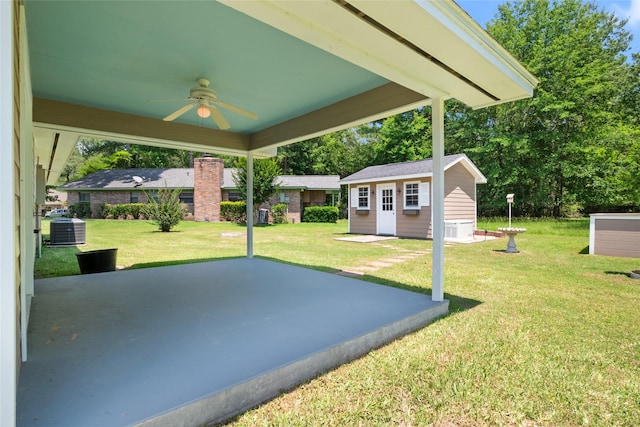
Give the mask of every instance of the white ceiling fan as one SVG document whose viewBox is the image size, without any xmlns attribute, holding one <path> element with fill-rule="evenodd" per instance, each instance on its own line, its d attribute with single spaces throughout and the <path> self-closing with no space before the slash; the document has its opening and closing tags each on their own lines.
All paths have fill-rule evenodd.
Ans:
<svg viewBox="0 0 640 427">
<path fill-rule="evenodd" d="M 230 124 L 221 113 L 217 107 L 221 107 L 252 119 L 257 119 L 257 115 L 243 109 L 224 102 L 218 99 L 215 91 L 209 87 L 209 80 L 202 78 L 196 80 L 199 86 L 191 88 L 189 97 L 185 100 L 193 101 L 180 108 L 163 119 L 165 121 L 172 121 L 197 106 L 197 113 L 199 117 L 204 118 L 211 116 L 213 120 L 220 129 L 226 129 L 230 128 Z"/>
</svg>

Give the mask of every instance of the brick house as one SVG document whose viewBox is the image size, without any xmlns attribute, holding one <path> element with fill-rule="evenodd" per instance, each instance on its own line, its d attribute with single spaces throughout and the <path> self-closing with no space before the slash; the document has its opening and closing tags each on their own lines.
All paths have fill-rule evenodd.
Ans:
<svg viewBox="0 0 640 427">
<path fill-rule="evenodd" d="M 342 179 L 341 184 L 348 185 L 349 203 L 349 233 L 389 235 L 414 238 L 432 238 L 432 192 L 433 162 L 431 158 L 417 161 L 371 166 Z M 444 203 L 445 239 L 462 241 L 473 239 L 477 218 L 477 206 L 476 185 L 487 183 L 486 178 L 465 154 L 444 156 L 444 178 L 445 194 Z"/>
<path fill-rule="evenodd" d="M 90 202 L 93 217 L 98 217 L 99 207 L 104 203 L 114 204 L 143 203 L 149 202 L 147 194 L 152 196 L 161 188 L 182 189 L 180 197 L 195 221 L 220 221 L 220 201 L 240 201 L 240 196 L 233 178 L 235 169 L 225 168 L 221 159 L 205 156 L 194 160 L 194 168 L 134 169 L 114 169 L 102 170 L 61 186 L 57 189 L 67 193 L 67 203 L 71 205 L 80 202 Z M 276 178 L 278 191 L 262 208 L 268 208 L 278 203 L 288 203 L 288 221 L 293 222 L 301 222 L 304 207 L 331 205 L 337 203 L 340 191 L 339 177 L 334 175 L 298 176 L 284 175 Z"/>
</svg>

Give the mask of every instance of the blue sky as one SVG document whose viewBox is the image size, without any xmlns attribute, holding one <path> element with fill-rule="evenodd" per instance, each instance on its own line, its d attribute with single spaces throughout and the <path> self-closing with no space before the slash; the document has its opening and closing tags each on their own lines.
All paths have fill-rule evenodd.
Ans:
<svg viewBox="0 0 640 427">
<path fill-rule="evenodd" d="M 626 28 L 633 36 L 630 53 L 636 53 L 640 52 L 640 0 L 596 0 L 596 4 L 608 11 L 615 13 L 619 18 L 629 19 Z M 492 19 L 497 12 L 499 4 L 506 3 L 506 0 L 454 0 L 482 26 L 485 27 L 486 23 Z"/>
</svg>

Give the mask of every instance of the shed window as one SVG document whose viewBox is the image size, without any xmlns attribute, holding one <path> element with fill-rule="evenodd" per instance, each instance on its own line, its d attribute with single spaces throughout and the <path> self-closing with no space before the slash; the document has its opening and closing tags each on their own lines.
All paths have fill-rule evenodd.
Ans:
<svg viewBox="0 0 640 427">
<path fill-rule="evenodd" d="M 351 189 L 351 206 L 359 210 L 368 210 L 370 205 L 369 201 L 370 199 L 370 188 L 367 184 L 366 186 L 361 186 L 355 187 Z"/>
<path fill-rule="evenodd" d="M 419 196 L 419 182 L 408 182 L 403 186 L 405 187 L 404 196 L 404 209 L 420 209 Z"/>
</svg>

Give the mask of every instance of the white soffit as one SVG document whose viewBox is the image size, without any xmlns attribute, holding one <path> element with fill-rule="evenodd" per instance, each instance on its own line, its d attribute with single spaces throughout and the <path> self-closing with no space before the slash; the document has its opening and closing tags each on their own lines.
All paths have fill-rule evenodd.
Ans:
<svg viewBox="0 0 640 427">
<path fill-rule="evenodd" d="M 529 73 L 458 6 L 450 0 L 398 1 L 337 0 L 291 1 L 264 1 L 258 2 L 221 0 L 224 4 L 390 80 L 429 97 L 455 98 L 474 108 L 482 107 L 532 96 L 536 79 Z"/>
</svg>

